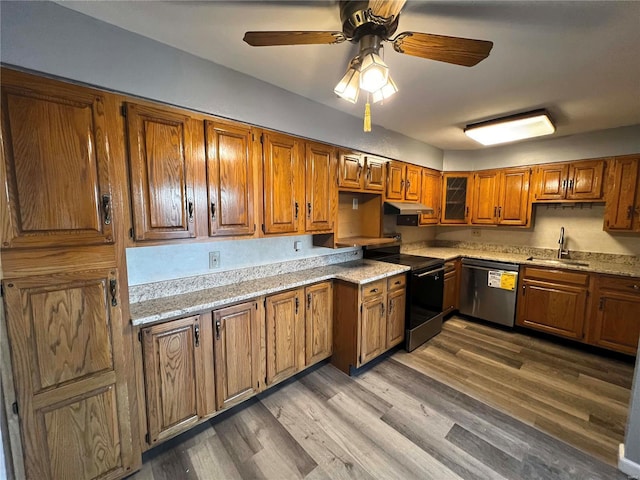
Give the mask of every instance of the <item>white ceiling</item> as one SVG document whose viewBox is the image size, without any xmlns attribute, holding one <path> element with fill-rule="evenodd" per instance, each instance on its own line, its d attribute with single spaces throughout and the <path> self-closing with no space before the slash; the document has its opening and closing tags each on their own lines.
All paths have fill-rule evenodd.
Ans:
<svg viewBox="0 0 640 480">
<path fill-rule="evenodd" d="M 468 68 L 399 54 L 387 43 L 385 60 L 400 91 L 385 104 L 372 106 L 373 123 L 447 150 L 482 148 L 463 134 L 462 129 L 467 124 L 539 108 L 547 108 L 556 122 L 557 134 L 562 136 L 640 123 L 640 1 L 409 1 L 401 14 L 398 32 L 409 30 L 494 41 L 494 47 L 489 57 L 474 67 Z M 64 6 L 215 62 L 355 116 L 360 123 L 365 106 L 363 99 L 353 105 L 335 96 L 333 88 L 344 72 L 350 58 L 356 54 L 357 46 L 347 42 L 337 45 L 264 47 L 250 47 L 241 40 L 246 30 L 340 30 L 339 6 L 335 1 L 203 1 L 82 1 L 60 1 Z"/>
</svg>

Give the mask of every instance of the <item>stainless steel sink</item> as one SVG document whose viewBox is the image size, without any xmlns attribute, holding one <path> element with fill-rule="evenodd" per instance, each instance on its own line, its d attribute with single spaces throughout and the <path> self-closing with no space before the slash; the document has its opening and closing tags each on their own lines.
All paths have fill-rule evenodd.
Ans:
<svg viewBox="0 0 640 480">
<path fill-rule="evenodd" d="M 583 262 L 575 260 L 567 259 L 553 259 L 534 257 L 530 257 L 526 259 L 529 261 L 533 261 L 551 264 L 554 265 L 565 265 L 578 266 L 589 267 L 589 262 Z"/>
</svg>

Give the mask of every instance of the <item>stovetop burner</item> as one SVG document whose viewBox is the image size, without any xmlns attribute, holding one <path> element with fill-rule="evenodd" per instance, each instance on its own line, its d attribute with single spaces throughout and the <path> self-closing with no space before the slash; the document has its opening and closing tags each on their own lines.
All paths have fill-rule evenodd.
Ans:
<svg viewBox="0 0 640 480">
<path fill-rule="evenodd" d="M 399 245 L 395 245 L 378 248 L 368 248 L 364 250 L 364 258 L 390 263 L 404 265 L 411 267 L 411 270 L 423 269 L 436 266 L 440 266 L 444 264 L 444 260 L 439 258 L 406 254 L 399 253 L 400 247 Z"/>
</svg>

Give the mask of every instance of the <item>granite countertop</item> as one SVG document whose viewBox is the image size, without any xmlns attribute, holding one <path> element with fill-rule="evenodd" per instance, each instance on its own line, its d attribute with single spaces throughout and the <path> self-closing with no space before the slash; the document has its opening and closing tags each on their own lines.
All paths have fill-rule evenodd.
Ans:
<svg viewBox="0 0 640 480">
<path fill-rule="evenodd" d="M 363 284 L 409 271 L 409 267 L 370 260 L 356 260 L 356 261 L 341 263 L 308 269 L 206 289 L 134 303 L 130 305 L 131 321 L 134 327 L 204 312 L 235 303 L 327 280 L 337 279 L 357 284 Z"/>
<path fill-rule="evenodd" d="M 428 256 L 450 260 L 461 257 L 516 263 L 524 265 L 540 266 L 606 274 L 636 277 L 640 277 L 640 265 L 636 264 L 620 263 L 604 260 L 597 254 L 592 254 L 584 258 L 577 259 L 577 261 L 588 263 L 587 266 L 568 263 L 552 263 L 541 260 L 527 260 L 531 255 L 523 253 L 514 253 L 482 250 L 450 247 L 427 247 L 406 251 L 410 254 Z M 549 260 L 555 260 L 550 257 Z"/>
</svg>

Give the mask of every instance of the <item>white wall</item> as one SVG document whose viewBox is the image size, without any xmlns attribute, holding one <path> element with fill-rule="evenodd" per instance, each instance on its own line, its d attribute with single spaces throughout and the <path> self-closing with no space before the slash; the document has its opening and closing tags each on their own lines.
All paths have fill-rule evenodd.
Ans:
<svg viewBox="0 0 640 480">
<path fill-rule="evenodd" d="M 559 204 L 551 205 L 535 205 L 534 210 L 534 225 L 526 230 L 515 227 L 438 227 L 436 239 L 471 242 L 482 242 L 505 245 L 518 245 L 544 248 L 557 249 L 560 229 L 563 225 L 565 229 L 566 246 L 569 250 L 584 251 L 629 255 L 640 255 L 640 240 L 637 235 L 611 234 L 603 231 L 604 204 L 578 204 L 574 207 L 563 207 Z M 474 230 L 480 232 L 480 237 L 472 236 Z"/>
<path fill-rule="evenodd" d="M 397 133 L 375 126 L 371 133 L 362 132 L 362 119 L 348 115 L 254 78 L 71 10 L 51 2 L 1 1 L 0 58 L 3 63 L 78 81 L 100 87 L 185 107 L 301 136 L 438 169 L 442 167 L 442 150 Z"/>
<path fill-rule="evenodd" d="M 475 170 L 576 160 L 628 154 L 640 153 L 640 125 L 629 126 L 563 137 L 533 140 L 499 147 L 489 147 L 476 150 L 458 150 L 444 151 L 443 169 L 449 171 L 460 171 Z"/>
</svg>

